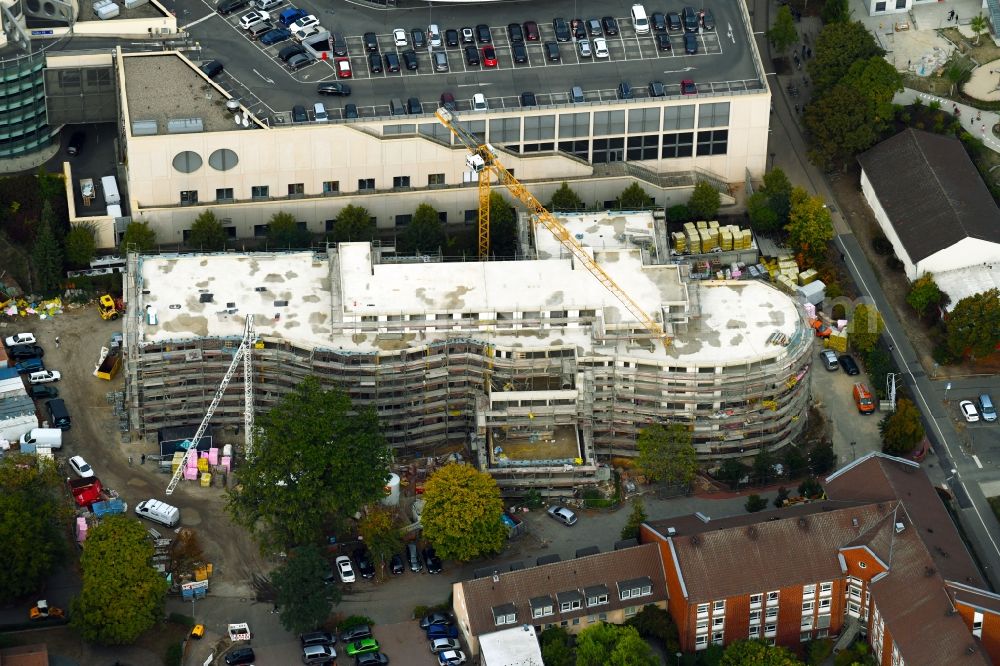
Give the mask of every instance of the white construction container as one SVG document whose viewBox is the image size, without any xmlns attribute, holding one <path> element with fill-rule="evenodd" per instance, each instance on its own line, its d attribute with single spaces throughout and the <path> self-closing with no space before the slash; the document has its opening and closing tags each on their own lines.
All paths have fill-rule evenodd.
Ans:
<svg viewBox="0 0 1000 666">
<path fill-rule="evenodd" d="M 105 204 L 108 206 L 119 204 L 121 203 L 120 196 L 116 180 L 114 176 L 106 176 L 101 178 L 103 193 L 104 191 Z M 117 5 L 114 5 L 116 12 L 118 11 Z"/>
<path fill-rule="evenodd" d="M 148 3 L 148 0 L 124 0 L 124 5 L 126 9 L 131 9 Z"/>
<path fill-rule="evenodd" d="M 120 13 L 120 9 L 114 0 L 98 0 L 93 3 L 93 8 L 94 14 L 102 20 L 106 20 L 118 16 Z"/>
<path fill-rule="evenodd" d="M 112 204 L 107 206 L 107 216 L 113 218 L 118 218 L 122 217 L 122 210 L 120 205 L 116 204 Z"/>
</svg>

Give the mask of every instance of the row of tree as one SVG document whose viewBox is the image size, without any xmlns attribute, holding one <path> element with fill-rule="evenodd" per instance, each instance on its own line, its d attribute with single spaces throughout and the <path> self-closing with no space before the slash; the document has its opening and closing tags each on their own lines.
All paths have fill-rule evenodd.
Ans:
<svg viewBox="0 0 1000 666">
<path fill-rule="evenodd" d="M 718 191 L 706 181 L 697 181 L 687 203 L 672 207 L 667 210 L 667 217 L 672 222 L 682 222 L 696 220 L 710 220 L 715 218 L 721 205 L 721 197 Z M 637 182 L 633 182 L 622 191 L 616 199 L 616 206 L 622 210 L 641 210 L 655 207 L 655 200 Z M 546 208 L 554 212 L 563 212 L 584 211 L 588 209 L 581 197 L 564 181 L 554 193 Z M 593 210 L 603 210 L 603 205 L 595 204 Z"/>
</svg>

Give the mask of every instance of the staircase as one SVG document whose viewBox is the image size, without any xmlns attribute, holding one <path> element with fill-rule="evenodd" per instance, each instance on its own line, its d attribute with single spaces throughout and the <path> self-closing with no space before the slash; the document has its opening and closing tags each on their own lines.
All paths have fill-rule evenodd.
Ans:
<svg viewBox="0 0 1000 666">
<path fill-rule="evenodd" d="M 841 633 L 836 642 L 833 649 L 834 654 L 841 652 L 855 642 L 861 630 L 861 624 L 858 619 L 852 616 L 848 615 Z"/>
</svg>

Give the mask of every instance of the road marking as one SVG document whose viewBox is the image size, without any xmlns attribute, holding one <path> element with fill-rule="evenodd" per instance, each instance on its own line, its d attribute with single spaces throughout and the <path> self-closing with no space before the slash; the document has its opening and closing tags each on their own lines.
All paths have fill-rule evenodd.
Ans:
<svg viewBox="0 0 1000 666">
<path fill-rule="evenodd" d="M 983 469 L 983 465 L 981 463 L 977 455 L 973 454 L 972 457 L 973 460 L 979 469 Z"/>
<path fill-rule="evenodd" d="M 251 70 L 256 74 L 265 82 L 269 84 L 274 84 L 274 80 L 266 77 L 266 76 L 262 74 L 255 68 Z"/>
<path fill-rule="evenodd" d="M 215 16 L 218 16 L 218 14 L 214 12 L 187 24 L 179 27 L 180 30 L 186 30 L 189 28 L 199 24 Z"/>
</svg>

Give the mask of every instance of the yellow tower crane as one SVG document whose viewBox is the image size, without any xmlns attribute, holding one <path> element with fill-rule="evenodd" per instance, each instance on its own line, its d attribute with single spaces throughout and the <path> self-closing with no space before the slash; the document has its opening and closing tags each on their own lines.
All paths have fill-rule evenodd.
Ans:
<svg viewBox="0 0 1000 666">
<path fill-rule="evenodd" d="M 496 151 L 491 144 L 480 142 L 478 138 L 459 123 L 452 112 L 446 108 L 440 106 L 435 115 L 469 151 L 466 160 L 467 166 L 477 173 L 479 178 L 479 256 L 484 259 L 488 254 L 490 234 L 489 227 L 490 176 L 495 175 L 499 183 L 503 185 L 534 214 L 539 221 L 595 278 L 625 306 L 628 311 L 656 338 L 661 340 L 666 348 L 671 340 L 660 324 L 649 315 L 598 265 L 558 219 L 547 210 L 500 162 Z"/>
</svg>

